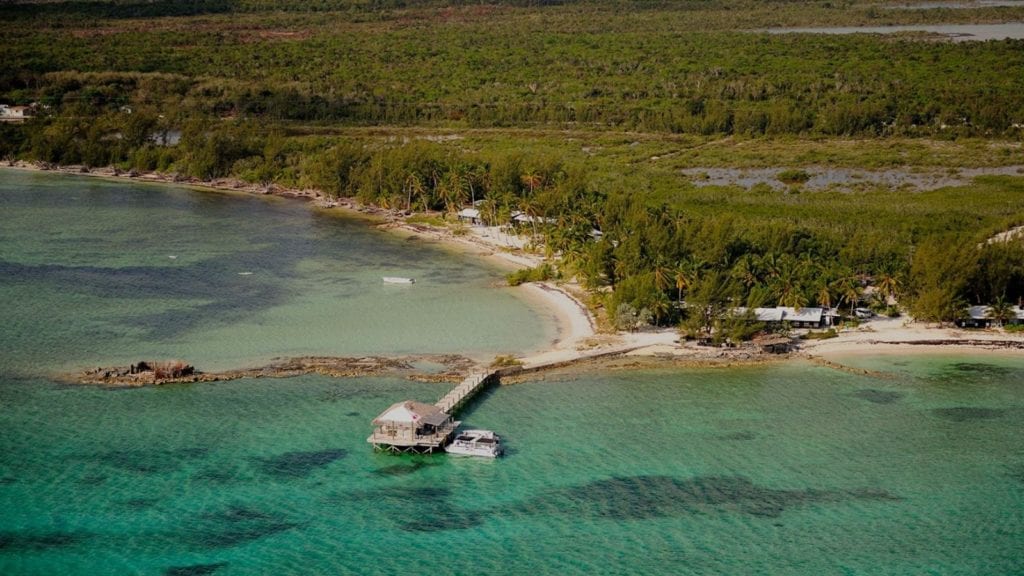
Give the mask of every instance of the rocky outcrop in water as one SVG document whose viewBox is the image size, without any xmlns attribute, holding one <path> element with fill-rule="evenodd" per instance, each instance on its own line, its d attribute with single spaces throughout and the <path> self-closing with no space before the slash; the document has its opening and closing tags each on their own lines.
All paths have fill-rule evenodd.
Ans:
<svg viewBox="0 0 1024 576">
<path fill-rule="evenodd" d="M 143 360 L 125 367 L 111 367 L 107 368 L 99 367 L 82 372 L 76 380 L 81 383 L 123 386 L 138 386 L 176 382 L 194 382 L 202 380 L 206 375 L 199 372 L 191 365 L 181 361 L 164 361 L 160 362 Z"/>
<path fill-rule="evenodd" d="M 458 381 L 474 364 L 470 359 L 456 355 L 417 355 L 402 357 L 326 357 L 312 356 L 277 359 L 266 366 L 217 372 L 201 372 L 183 361 L 142 361 L 128 366 L 112 367 L 98 367 L 71 374 L 59 375 L 59 379 L 67 382 L 115 387 L 131 387 L 177 383 L 207 382 L 245 378 L 279 378 L 315 374 L 338 378 L 376 376 L 387 374 L 398 374 L 417 381 L 445 382 Z M 418 361 L 438 365 L 437 371 L 423 371 L 414 366 Z"/>
</svg>

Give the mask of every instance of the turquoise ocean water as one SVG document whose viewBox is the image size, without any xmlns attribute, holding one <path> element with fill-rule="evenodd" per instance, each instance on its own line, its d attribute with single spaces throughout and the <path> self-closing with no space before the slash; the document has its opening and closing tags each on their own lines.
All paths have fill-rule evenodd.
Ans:
<svg viewBox="0 0 1024 576">
<path fill-rule="evenodd" d="M 300 204 L 68 178 L 0 173 L 0 574 L 769 574 L 1024 574 L 1024 359 L 962 356 L 872 359 L 866 362 L 892 378 L 856 376 L 798 362 L 736 369 L 574 370 L 491 391 L 465 414 L 468 425 L 493 428 L 507 438 L 508 456 L 498 461 L 374 454 L 365 442 L 371 418 L 396 399 L 437 399 L 446 387 L 389 378 L 332 379 L 315 376 L 121 390 L 56 385 L 46 375 L 56 369 L 159 354 L 227 367 L 291 353 L 392 353 L 469 350 L 480 355 L 543 346 L 551 331 L 508 291 L 493 288 L 497 274 L 450 255 L 374 233 L 361 224 L 317 214 Z M 378 281 L 385 271 L 424 279 L 410 291 L 385 291 Z M 388 302 L 385 324 L 359 314 Z M 476 322 L 445 312 L 452 307 L 473 309 Z"/>
</svg>

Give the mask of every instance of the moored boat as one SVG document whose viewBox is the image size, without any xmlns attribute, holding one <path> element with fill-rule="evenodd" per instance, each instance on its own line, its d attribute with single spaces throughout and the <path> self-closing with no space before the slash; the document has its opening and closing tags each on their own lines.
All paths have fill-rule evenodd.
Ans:
<svg viewBox="0 0 1024 576">
<path fill-rule="evenodd" d="M 414 278 L 398 277 L 383 277 L 382 279 L 384 283 L 393 284 L 414 284 L 415 282 Z"/>
<path fill-rule="evenodd" d="M 458 433 L 452 442 L 444 449 L 451 454 L 494 458 L 503 455 L 503 450 L 499 436 L 490 430 L 465 430 Z"/>
</svg>

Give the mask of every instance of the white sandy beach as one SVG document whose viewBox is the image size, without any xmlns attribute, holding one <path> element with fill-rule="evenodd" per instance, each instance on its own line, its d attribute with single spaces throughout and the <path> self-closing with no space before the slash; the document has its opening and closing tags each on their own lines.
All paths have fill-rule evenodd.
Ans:
<svg viewBox="0 0 1024 576">
<path fill-rule="evenodd" d="M 803 341 L 800 349 L 809 356 L 835 360 L 857 355 L 906 355 L 964 353 L 983 355 L 1018 355 L 1024 358 L 1024 333 L 1010 333 L 997 329 L 963 329 L 916 322 L 903 318 L 878 318 L 865 323 L 858 328 L 841 331 L 838 337 L 834 339 Z"/>
</svg>

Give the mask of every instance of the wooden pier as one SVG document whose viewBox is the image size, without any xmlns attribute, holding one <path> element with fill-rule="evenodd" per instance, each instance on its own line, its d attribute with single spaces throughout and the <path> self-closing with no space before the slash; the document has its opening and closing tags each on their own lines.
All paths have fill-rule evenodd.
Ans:
<svg viewBox="0 0 1024 576">
<path fill-rule="evenodd" d="M 401 402 L 392 406 L 373 421 L 375 428 L 373 433 L 367 440 L 375 449 L 396 452 L 432 452 L 445 448 L 460 423 L 452 417 L 476 394 L 499 379 L 499 370 L 472 373 L 432 406 L 414 401 Z"/>
<path fill-rule="evenodd" d="M 435 405 L 443 411 L 449 414 L 453 415 L 469 400 L 478 392 L 498 380 L 498 371 L 490 371 L 488 372 L 479 372 L 471 374 L 464 379 L 459 385 L 454 388 L 438 401 Z"/>
<path fill-rule="evenodd" d="M 581 361 L 622 354 L 644 345 L 629 344 L 610 348 L 581 352 L 571 358 L 567 359 L 554 355 L 550 356 L 542 355 L 523 365 L 478 371 L 470 374 L 433 405 L 410 401 L 401 402 L 392 406 L 373 421 L 374 432 L 367 440 L 375 449 L 396 452 L 433 452 L 444 448 L 450 441 L 461 422 L 454 420 L 454 416 L 477 394 L 489 386 L 499 382 L 501 377 L 516 374 L 525 374 L 572 364 Z"/>
</svg>

